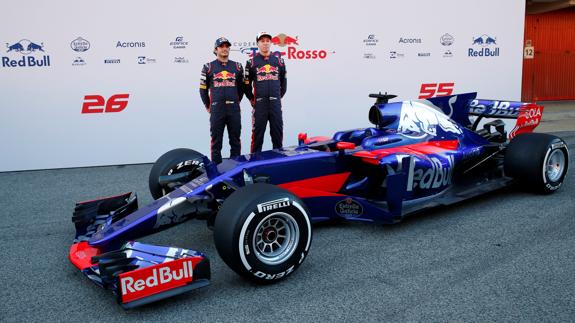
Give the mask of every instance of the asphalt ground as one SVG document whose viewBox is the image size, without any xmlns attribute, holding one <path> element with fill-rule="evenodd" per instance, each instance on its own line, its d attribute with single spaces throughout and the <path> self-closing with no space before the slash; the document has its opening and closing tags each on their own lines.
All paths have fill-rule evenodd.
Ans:
<svg viewBox="0 0 575 323">
<path fill-rule="evenodd" d="M 575 166 L 573 160 L 563 187 L 553 195 L 543 196 L 508 188 L 451 206 L 433 209 L 412 217 L 397 225 L 378 225 L 333 223 L 316 226 L 309 256 L 301 267 L 285 281 L 269 286 L 259 286 L 242 279 L 224 264 L 215 251 L 212 234 L 203 221 L 193 220 L 139 241 L 190 248 L 204 252 L 210 257 L 212 268 L 212 284 L 208 287 L 126 312 L 117 305 L 111 293 L 94 285 L 68 262 L 67 256 L 74 234 L 71 218 L 74 202 L 129 191 L 139 192 L 140 206 L 152 201 L 147 189 L 147 178 L 151 165 L 141 165 L 0 173 L 0 237 L 1 245 L 0 280 L 0 321 L 4 322 L 179 321 L 219 322 L 224 321 L 270 322 L 403 321 L 490 321 L 573 322 L 575 318 Z M 557 133 L 568 142 L 570 151 L 575 153 L 575 131 Z"/>
</svg>

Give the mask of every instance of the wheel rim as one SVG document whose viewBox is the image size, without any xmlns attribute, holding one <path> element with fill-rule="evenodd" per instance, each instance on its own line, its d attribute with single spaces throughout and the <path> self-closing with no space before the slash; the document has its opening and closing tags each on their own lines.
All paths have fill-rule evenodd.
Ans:
<svg viewBox="0 0 575 323">
<path fill-rule="evenodd" d="M 295 251 L 300 234 L 298 224 L 292 216 L 286 213 L 278 212 L 269 215 L 260 221 L 256 227 L 253 239 L 253 249 L 256 256 L 260 261 L 268 265 L 276 265 L 281 263 L 288 259 Z"/>
<path fill-rule="evenodd" d="M 557 149 L 552 152 L 547 160 L 546 167 L 546 173 L 547 177 L 551 182 L 555 182 L 559 180 L 563 174 L 565 167 L 565 156 L 562 150 Z"/>
</svg>

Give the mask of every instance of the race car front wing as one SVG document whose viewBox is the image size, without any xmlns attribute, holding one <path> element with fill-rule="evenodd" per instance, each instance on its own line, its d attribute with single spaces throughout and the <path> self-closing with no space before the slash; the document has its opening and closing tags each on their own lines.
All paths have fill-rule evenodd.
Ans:
<svg viewBox="0 0 575 323">
<path fill-rule="evenodd" d="M 111 290 L 116 294 L 118 303 L 125 309 L 132 308 L 153 302 L 209 285 L 210 275 L 210 266 L 209 259 L 202 253 L 188 249 L 158 246 L 131 241 L 111 250 L 102 250 L 89 244 L 89 240 L 98 231 L 98 227 L 119 220 L 137 209 L 137 197 L 131 193 L 84 202 L 77 203 L 72 219 L 76 227 L 76 236 L 73 244 L 70 249 L 69 259 L 77 268 L 93 282 L 102 287 Z"/>
</svg>

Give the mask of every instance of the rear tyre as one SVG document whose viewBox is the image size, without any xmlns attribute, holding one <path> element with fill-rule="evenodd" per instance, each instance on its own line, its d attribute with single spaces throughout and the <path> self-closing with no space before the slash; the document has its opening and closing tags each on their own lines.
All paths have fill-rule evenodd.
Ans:
<svg viewBox="0 0 575 323">
<path fill-rule="evenodd" d="M 183 148 L 179 148 L 167 152 L 160 157 L 154 164 L 149 175 L 149 190 L 154 199 L 157 199 L 174 190 L 176 186 L 169 183 L 162 185 L 160 183 L 160 176 L 171 175 L 186 172 L 190 172 L 190 174 L 187 178 L 187 182 L 200 175 L 204 172 L 203 163 L 203 155 L 195 150 Z"/>
<path fill-rule="evenodd" d="M 220 256 L 229 267 L 242 276 L 258 283 L 271 283 L 283 279 L 292 273 L 302 264 L 308 253 L 312 237 L 312 230 L 308 212 L 299 198 L 284 189 L 269 184 L 257 183 L 242 188 L 226 199 L 216 217 L 214 228 L 214 235 L 215 245 Z"/>
<path fill-rule="evenodd" d="M 507 148 L 504 163 L 504 170 L 506 175 L 512 177 L 524 187 L 528 189 L 546 194 L 551 193 L 559 189 L 562 184 L 567 172 L 569 163 L 569 157 L 566 143 L 560 138 L 552 135 L 539 133 L 528 133 L 521 134 L 513 138 Z"/>
</svg>

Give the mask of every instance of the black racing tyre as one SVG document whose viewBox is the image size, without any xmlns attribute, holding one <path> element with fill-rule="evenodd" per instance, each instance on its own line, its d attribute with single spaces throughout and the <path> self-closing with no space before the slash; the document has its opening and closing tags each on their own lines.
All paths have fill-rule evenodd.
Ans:
<svg viewBox="0 0 575 323">
<path fill-rule="evenodd" d="M 149 175 L 149 190 L 154 199 L 158 199 L 174 189 L 160 185 L 160 176 L 169 175 L 185 172 L 192 172 L 192 176 L 190 176 L 190 180 L 202 174 L 203 172 L 203 155 L 195 150 L 183 148 L 179 148 L 167 152 L 160 157 L 154 164 Z"/>
<path fill-rule="evenodd" d="M 525 188 L 535 191 L 548 194 L 553 192 L 560 188 L 567 173 L 569 162 L 569 157 L 566 143 L 560 138 L 552 135 L 540 133 L 527 133 L 525 134 L 520 134 L 512 139 L 507 148 L 504 161 L 504 171 L 507 176 L 511 177 L 521 184 Z"/>
<path fill-rule="evenodd" d="M 302 264 L 308 253 L 312 238 L 312 229 L 308 211 L 302 201 L 291 193 L 279 187 L 270 184 L 256 183 L 244 187 L 240 189 L 225 200 L 215 219 L 214 232 L 215 246 L 220 256 L 229 267 L 242 276 L 258 283 L 272 283 L 285 278 L 292 273 Z"/>
</svg>

